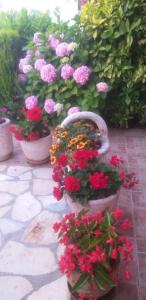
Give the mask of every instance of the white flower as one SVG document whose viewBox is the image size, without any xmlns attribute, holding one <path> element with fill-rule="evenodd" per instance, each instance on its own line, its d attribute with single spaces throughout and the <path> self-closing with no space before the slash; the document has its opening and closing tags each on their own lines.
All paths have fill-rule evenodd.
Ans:
<svg viewBox="0 0 146 300">
<path fill-rule="evenodd" d="M 78 44 L 74 42 L 70 42 L 72 43 L 69 43 L 68 48 L 70 51 L 74 51 L 78 46 Z"/>
<path fill-rule="evenodd" d="M 54 109 L 57 113 L 57 115 L 61 115 L 60 114 L 63 110 L 64 106 L 62 105 L 64 104 L 58 103 L 56 105 L 55 103 Z"/>
</svg>

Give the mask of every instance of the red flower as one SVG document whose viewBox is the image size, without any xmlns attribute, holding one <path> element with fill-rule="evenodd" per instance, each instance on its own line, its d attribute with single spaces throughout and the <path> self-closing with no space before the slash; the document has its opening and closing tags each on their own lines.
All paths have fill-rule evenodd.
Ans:
<svg viewBox="0 0 146 300">
<path fill-rule="evenodd" d="M 62 200 L 61 199 L 63 195 L 62 190 L 58 187 L 54 187 L 53 193 L 54 197 L 58 200 Z"/>
<path fill-rule="evenodd" d="M 29 142 L 30 141 L 34 141 L 39 139 L 40 137 L 39 133 L 37 132 L 32 132 L 32 133 L 28 135 Z"/>
<path fill-rule="evenodd" d="M 9 130 L 11 133 L 15 133 L 16 127 L 16 126 L 11 125 L 10 127 L 9 125 Z"/>
<path fill-rule="evenodd" d="M 118 255 L 117 250 L 116 248 L 112 250 L 111 254 L 111 258 L 116 260 Z"/>
<path fill-rule="evenodd" d="M 130 280 L 132 277 L 131 271 L 130 273 L 128 270 L 125 270 L 124 275 L 125 275 L 125 279 Z"/>
<path fill-rule="evenodd" d="M 79 150 L 75 151 L 73 156 L 75 160 L 84 160 L 88 161 L 86 160 L 91 160 L 98 156 L 98 151 L 93 149 L 94 150 L 90 149 L 82 149 L 84 150 Z"/>
<path fill-rule="evenodd" d="M 115 167 L 119 167 L 121 163 L 122 165 L 124 162 L 124 160 L 122 159 L 123 158 L 117 155 L 113 155 L 110 160 L 110 163 Z"/>
<path fill-rule="evenodd" d="M 56 223 L 54 224 L 53 225 L 53 229 L 56 234 L 59 230 L 61 226 L 61 224 L 60 223 Z"/>
<path fill-rule="evenodd" d="M 121 225 L 121 228 L 124 230 L 130 229 L 132 226 L 128 219 L 125 219 Z"/>
<path fill-rule="evenodd" d="M 109 177 L 107 176 L 102 172 L 94 172 L 93 175 L 92 174 L 89 178 L 89 181 L 94 190 L 98 189 L 100 190 L 106 188 L 107 185 L 109 180 Z"/>
<path fill-rule="evenodd" d="M 40 107 L 38 106 L 34 107 L 33 108 L 28 110 L 26 115 L 28 120 L 28 121 L 32 121 L 36 122 L 40 120 L 42 116 L 42 112 Z"/>
<path fill-rule="evenodd" d="M 59 157 L 58 162 L 58 164 L 62 166 L 62 167 L 66 166 L 67 162 L 67 155 L 63 154 Z"/>
<path fill-rule="evenodd" d="M 78 166 L 80 169 L 84 169 L 88 168 L 88 163 L 86 161 L 80 160 L 78 162 Z"/>
<path fill-rule="evenodd" d="M 75 192 L 79 191 L 81 187 L 80 182 L 77 177 L 73 176 L 68 176 L 65 178 L 64 185 L 65 183 L 65 188 L 67 192 Z"/>
<path fill-rule="evenodd" d="M 119 220 L 121 217 L 123 213 L 123 209 L 117 208 L 114 212 L 114 216 L 115 220 Z"/>
<path fill-rule="evenodd" d="M 23 141 L 24 139 L 24 138 L 23 134 L 19 133 L 20 132 L 15 132 L 15 138 L 20 141 Z"/>
</svg>

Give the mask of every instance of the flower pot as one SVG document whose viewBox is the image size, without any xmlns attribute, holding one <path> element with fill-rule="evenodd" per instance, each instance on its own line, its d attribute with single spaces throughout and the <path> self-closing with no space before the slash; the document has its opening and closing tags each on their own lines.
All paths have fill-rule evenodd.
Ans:
<svg viewBox="0 0 146 300">
<path fill-rule="evenodd" d="M 73 201 L 69 195 L 67 194 L 66 193 L 65 198 L 70 209 L 72 213 L 77 213 L 83 209 L 87 209 L 89 214 L 93 214 L 97 212 L 97 211 L 101 211 L 101 212 L 105 210 L 106 209 L 114 210 L 117 207 L 118 193 L 116 193 L 112 195 L 105 198 L 100 199 L 96 200 L 90 200 L 86 205 L 82 205 L 77 201 Z"/>
<path fill-rule="evenodd" d="M 21 141 L 20 144 L 26 158 L 28 162 L 29 163 L 33 165 L 39 165 L 45 163 L 49 161 L 49 150 L 50 140 L 49 142 L 50 136 L 46 136 L 46 137 L 41 138 L 35 141 Z"/>
<path fill-rule="evenodd" d="M 88 282 L 81 287 L 78 291 L 74 293 L 72 292 L 72 288 L 78 280 L 81 274 L 75 271 L 76 272 L 73 272 L 68 280 L 68 286 L 71 293 L 75 298 L 75 299 L 79 299 L 78 298 L 79 293 L 82 293 L 84 295 L 84 299 L 88 299 L 91 297 L 97 297 L 97 299 L 99 299 L 104 296 L 108 294 L 112 289 L 113 287 L 109 285 L 108 284 L 104 286 L 105 288 L 106 289 L 102 290 L 97 287 L 94 290 L 93 288 L 90 283 L 91 282 Z M 117 266 L 113 268 L 113 269 L 110 273 L 110 278 L 111 276 L 112 280 L 116 282 L 117 278 L 118 270 L 118 265 L 120 264 L 117 264 Z"/>
<path fill-rule="evenodd" d="M 0 124 L 0 161 L 4 161 L 8 159 L 11 155 L 13 151 L 13 145 L 12 136 L 9 130 L 9 128 L 10 120 L 6 118 L 4 118 L 5 120 L 5 122 Z"/>
<path fill-rule="evenodd" d="M 100 136 L 102 146 L 98 150 L 99 155 L 103 155 L 107 152 L 109 148 L 108 131 L 107 126 L 105 122 L 102 118 L 102 117 L 95 113 L 86 111 L 82 111 L 84 112 L 80 112 L 74 113 L 65 118 L 63 122 L 61 123 L 61 127 L 64 128 L 71 124 L 72 123 L 81 120 L 88 120 L 92 121 L 96 125 L 99 130 L 101 137 Z"/>
</svg>

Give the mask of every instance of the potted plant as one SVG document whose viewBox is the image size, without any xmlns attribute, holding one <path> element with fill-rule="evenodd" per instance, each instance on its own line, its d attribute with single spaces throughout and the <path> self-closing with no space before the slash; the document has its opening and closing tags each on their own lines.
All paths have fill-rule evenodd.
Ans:
<svg viewBox="0 0 146 300">
<path fill-rule="evenodd" d="M 83 210 L 78 214 L 69 214 L 64 217 L 61 222 L 55 223 L 53 227 L 55 232 L 58 233 L 59 243 L 65 245 L 64 253 L 60 258 L 59 263 L 60 269 L 67 277 L 69 285 L 69 289 L 76 299 L 90 299 L 95 300 L 108 293 L 111 289 L 117 285 L 118 266 L 121 259 L 122 259 L 126 266 L 128 262 L 132 260 L 132 244 L 123 234 L 123 230 L 129 229 L 131 225 L 127 219 L 121 219 L 123 213 L 122 209 L 119 208 L 112 212 L 106 211 L 102 214 L 99 210 L 95 215 L 89 215 Z M 126 278 L 131 279 L 131 273 L 125 268 L 124 273 Z"/>
<path fill-rule="evenodd" d="M 43 107 L 38 105 L 38 99 L 34 96 L 30 96 L 25 101 L 25 107 L 21 107 L 20 111 L 19 118 L 17 125 L 10 127 L 10 130 L 16 139 L 20 141 L 20 144 L 28 162 L 32 164 L 39 164 L 46 163 L 49 159 L 49 146 L 51 142 L 50 137 L 50 133 L 55 120 L 58 115 L 58 105 L 61 105 L 55 103 L 53 99 L 46 99 Z"/>
<path fill-rule="evenodd" d="M 52 136 L 53 138 L 52 146 L 50 149 L 51 159 L 52 165 L 56 163 L 58 158 L 61 153 L 67 153 L 72 158 L 72 154 L 75 150 L 84 149 L 98 149 L 98 155 L 102 155 L 106 153 L 109 147 L 108 136 L 108 132 L 107 127 L 103 119 L 98 115 L 94 113 L 90 112 L 77 112 L 78 107 L 71 107 L 68 112 L 68 116 L 61 124 L 61 126 L 57 126 Z"/>
<path fill-rule="evenodd" d="M 0 117 L 0 161 L 3 161 L 8 159 L 11 155 L 13 150 L 13 146 L 12 137 L 9 131 L 10 120 L 9 119 L 4 117 Z"/>
<path fill-rule="evenodd" d="M 54 188 L 54 196 L 59 200 L 63 197 L 64 193 L 70 207 L 73 212 L 80 211 L 84 207 L 88 209 L 91 214 L 99 210 L 97 209 L 103 210 L 108 207 L 112 209 L 117 205 L 117 200 L 118 192 L 121 186 L 128 188 L 132 188 L 137 182 L 134 173 L 126 173 L 118 167 L 124 163 L 122 158 L 116 155 L 112 156 L 108 163 L 102 162 L 98 157 L 98 151 L 94 149 L 84 149 L 82 150 L 76 150 L 72 155 L 72 160 L 68 159 L 68 155 L 63 154 L 59 157 L 57 165 L 53 168 L 53 180 L 57 182 L 58 186 Z"/>
</svg>

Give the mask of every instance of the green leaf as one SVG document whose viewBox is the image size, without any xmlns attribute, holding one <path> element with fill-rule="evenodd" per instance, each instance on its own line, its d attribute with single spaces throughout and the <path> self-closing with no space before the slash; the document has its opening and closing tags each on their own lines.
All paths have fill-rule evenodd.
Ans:
<svg viewBox="0 0 146 300">
<path fill-rule="evenodd" d="M 76 291 L 86 284 L 89 279 L 89 275 L 86 273 L 82 273 L 78 280 L 75 284 L 72 290 L 72 292 L 75 292 Z"/>
</svg>

